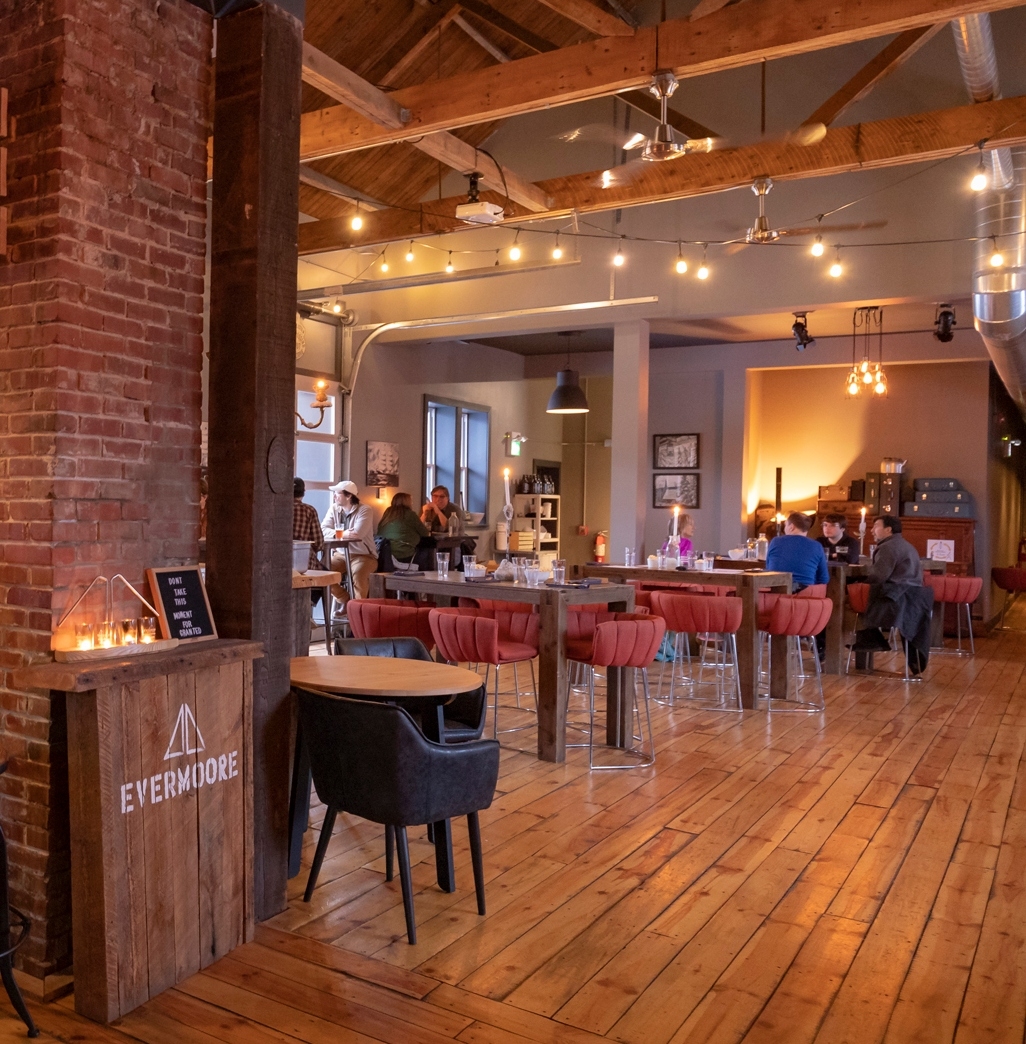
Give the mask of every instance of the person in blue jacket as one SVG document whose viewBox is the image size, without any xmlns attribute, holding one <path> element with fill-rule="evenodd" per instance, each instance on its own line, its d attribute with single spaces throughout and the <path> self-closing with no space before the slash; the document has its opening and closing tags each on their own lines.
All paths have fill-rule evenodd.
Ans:
<svg viewBox="0 0 1026 1044">
<path fill-rule="evenodd" d="M 791 572 L 793 580 L 793 593 L 813 584 L 827 584 L 829 580 L 826 556 L 822 545 L 808 536 L 812 523 L 812 518 L 799 512 L 793 512 L 788 515 L 784 525 L 784 535 L 776 536 L 769 544 L 766 563 L 766 570 Z"/>
</svg>

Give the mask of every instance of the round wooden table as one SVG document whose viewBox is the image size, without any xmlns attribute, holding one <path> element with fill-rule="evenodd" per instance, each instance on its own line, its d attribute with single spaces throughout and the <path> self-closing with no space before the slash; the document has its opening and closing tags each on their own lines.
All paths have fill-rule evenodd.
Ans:
<svg viewBox="0 0 1026 1044">
<path fill-rule="evenodd" d="M 290 668 L 291 685 L 338 694 L 359 696 L 373 700 L 401 700 L 405 698 L 424 698 L 453 697 L 458 694 L 478 690 L 482 684 L 481 676 L 464 668 L 428 661 L 370 656 L 312 656 L 292 658 Z"/>
<path fill-rule="evenodd" d="M 401 704 L 404 700 L 435 701 L 434 712 L 424 712 L 421 719 L 425 735 L 438 743 L 444 732 L 444 706 L 458 694 L 479 690 L 483 683 L 481 676 L 467 669 L 430 661 L 386 657 L 345 655 L 294 657 L 290 664 L 290 682 L 292 686 L 328 693 Z M 289 819 L 289 877 L 299 873 L 303 833 L 308 819 L 311 776 L 306 748 L 297 725 Z M 448 821 L 431 825 L 436 854 L 436 873 L 439 887 L 452 893 L 456 887 L 449 825 Z"/>
</svg>

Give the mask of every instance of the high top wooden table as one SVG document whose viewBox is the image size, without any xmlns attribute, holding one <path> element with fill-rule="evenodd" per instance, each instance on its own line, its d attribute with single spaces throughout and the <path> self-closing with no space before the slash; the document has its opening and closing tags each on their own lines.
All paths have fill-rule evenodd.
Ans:
<svg viewBox="0 0 1026 1044">
<path fill-rule="evenodd" d="M 482 687 L 482 678 L 474 672 L 455 666 L 428 661 L 383 657 L 346 655 L 329 657 L 296 657 L 291 660 L 290 681 L 293 686 L 341 695 L 402 705 L 403 701 L 436 701 L 436 713 L 421 716 L 427 738 L 440 742 L 444 732 L 444 706 L 458 694 L 474 691 Z M 290 878 L 299 872 L 302 838 L 308 818 L 311 778 L 309 760 L 301 729 L 297 727 L 290 808 Z M 454 892 L 456 887 L 449 822 L 433 824 L 438 885 L 445 891 Z"/>
<path fill-rule="evenodd" d="M 329 570 L 315 570 L 309 569 L 303 573 L 293 572 L 292 580 L 293 600 L 293 636 L 292 649 L 293 655 L 304 656 L 309 653 L 312 616 L 312 603 L 310 591 L 319 587 L 322 591 L 322 603 L 325 616 L 325 640 L 326 650 L 329 655 L 333 654 L 333 644 L 330 638 L 331 586 L 341 583 L 342 576 L 340 572 Z"/>
<path fill-rule="evenodd" d="M 634 589 L 626 584 L 606 583 L 585 588 L 538 586 L 509 582 L 477 583 L 465 581 L 462 574 L 451 572 L 444 581 L 431 571 L 418 577 L 407 577 L 397 573 L 374 573 L 371 578 L 370 597 L 385 597 L 391 592 L 412 592 L 432 595 L 439 606 L 448 606 L 461 597 L 535 604 L 540 614 L 538 698 L 538 758 L 559 763 L 565 760 L 567 681 L 565 646 L 567 605 L 607 603 L 611 611 L 626 612 L 634 609 Z M 610 670 L 607 676 L 607 742 L 620 747 L 629 742 L 633 701 L 625 688 L 633 683 L 633 672 Z"/>
<path fill-rule="evenodd" d="M 760 591 L 790 594 L 792 579 L 790 573 L 736 568 L 707 570 L 663 570 L 592 563 L 580 567 L 584 576 L 602 577 L 623 583 L 629 580 L 653 583 L 713 585 L 731 587 L 743 601 L 742 621 L 737 638 L 742 707 L 754 709 L 758 688 L 759 643 L 758 621 L 758 595 Z M 789 661 L 785 638 L 777 635 L 772 641 L 770 691 L 772 696 L 783 698 L 787 696 Z"/>
</svg>

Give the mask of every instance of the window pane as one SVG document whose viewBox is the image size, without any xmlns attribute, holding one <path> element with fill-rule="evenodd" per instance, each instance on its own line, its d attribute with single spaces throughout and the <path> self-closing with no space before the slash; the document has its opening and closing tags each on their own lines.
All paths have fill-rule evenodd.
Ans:
<svg viewBox="0 0 1026 1044">
<path fill-rule="evenodd" d="M 466 495 L 467 511 L 487 513 L 488 499 L 489 413 L 469 410 L 466 414 L 468 431 L 467 440 L 467 484 Z"/>
<path fill-rule="evenodd" d="M 298 438 L 296 448 L 296 474 L 309 482 L 332 482 L 334 475 L 334 459 L 335 443 Z"/>
<path fill-rule="evenodd" d="M 316 423 L 320 418 L 320 411 L 311 405 L 315 399 L 315 393 L 311 391 L 297 391 L 296 398 L 296 409 L 303 419 L 310 423 Z M 335 421 L 336 411 L 335 407 L 336 397 L 329 395 L 332 405 L 324 410 L 324 421 L 315 429 L 318 434 L 330 435 L 335 434 Z M 298 433 L 307 430 L 302 424 L 297 416 L 296 421 L 296 429 Z"/>
</svg>

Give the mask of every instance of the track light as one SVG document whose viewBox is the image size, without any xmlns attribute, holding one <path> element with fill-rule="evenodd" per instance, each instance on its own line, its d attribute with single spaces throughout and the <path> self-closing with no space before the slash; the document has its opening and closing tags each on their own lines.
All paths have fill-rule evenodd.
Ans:
<svg viewBox="0 0 1026 1044">
<path fill-rule="evenodd" d="M 411 241 L 407 252 L 404 259 L 408 262 L 412 262 L 414 259 L 413 241 Z"/>
<path fill-rule="evenodd" d="M 979 160 L 978 167 L 970 182 L 970 187 L 972 191 L 979 192 L 985 190 L 989 184 L 989 177 L 985 167 L 983 149 L 984 141 L 982 140 L 978 143 L 979 153 Z"/>
<path fill-rule="evenodd" d="M 944 303 L 938 305 L 935 321 L 934 335 L 937 340 L 944 343 L 952 341 L 954 328 L 957 324 L 955 309 L 950 304 Z"/>
<path fill-rule="evenodd" d="M 679 241 L 678 248 L 678 255 L 675 266 L 675 271 L 679 274 L 685 274 L 688 270 L 688 265 L 682 254 L 682 245 Z"/>
<path fill-rule="evenodd" d="M 359 231 L 363 226 L 363 219 L 361 215 L 359 202 L 357 199 L 356 204 L 356 212 L 353 216 L 350 223 L 352 230 Z"/>
<path fill-rule="evenodd" d="M 809 335 L 807 324 L 807 312 L 793 312 L 795 320 L 791 327 L 792 333 L 796 342 L 796 351 L 802 351 L 815 343 L 815 339 Z"/>
<path fill-rule="evenodd" d="M 560 245 L 559 238 L 559 232 L 556 232 L 555 246 L 552 251 L 552 258 L 556 260 L 562 259 L 563 251 Z"/>
<path fill-rule="evenodd" d="M 1002 267 L 1004 263 L 1004 258 L 997 246 L 995 237 L 991 237 L 991 242 L 992 252 L 989 259 L 989 262 L 992 267 L 997 268 Z"/>
<path fill-rule="evenodd" d="M 829 275 L 834 278 L 839 278 L 843 273 L 843 268 L 840 261 L 839 248 L 835 256 L 835 260 L 829 268 Z"/>
<path fill-rule="evenodd" d="M 454 271 L 454 266 L 452 262 L 452 251 L 450 250 L 448 254 L 448 261 L 444 271 L 448 274 L 452 274 Z"/>
<path fill-rule="evenodd" d="M 514 242 L 509 251 L 509 256 L 510 260 L 515 261 L 519 260 L 522 256 L 521 249 L 518 244 L 519 230 L 517 230 L 515 237 Z"/>
<path fill-rule="evenodd" d="M 823 255 L 825 249 L 823 244 L 821 235 L 817 235 L 810 249 L 810 253 L 815 257 L 819 257 Z"/>
</svg>

